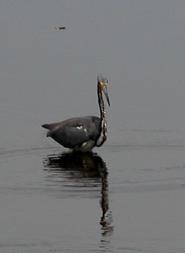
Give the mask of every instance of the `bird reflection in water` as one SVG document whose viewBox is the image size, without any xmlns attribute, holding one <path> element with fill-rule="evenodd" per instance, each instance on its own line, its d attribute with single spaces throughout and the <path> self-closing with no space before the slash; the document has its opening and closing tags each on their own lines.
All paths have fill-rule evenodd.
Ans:
<svg viewBox="0 0 185 253">
<path fill-rule="evenodd" d="M 76 152 L 70 152 L 72 153 L 53 154 L 48 156 L 44 161 L 44 165 L 47 169 L 47 171 L 52 172 L 71 172 L 70 179 L 74 179 L 78 178 L 78 183 L 80 184 L 79 178 L 82 182 L 84 179 L 95 179 L 96 182 L 100 182 L 101 188 L 101 196 L 100 203 L 102 214 L 100 219 L 100 223 L 102 230 L 102 235 L 110 234 L 113 230 L 112 221 L 112 217 L 111 213 L 109 209 L 108 186 L 108 174 L 106 165 L 102 158 L 95 153 L 91 152 L 86 153 Z M 89 184 L 86 184 L 85 187 L 89 187 Z M 97 186 L 100 184 L 96 184 L 96 188 Z"/>
</svg>

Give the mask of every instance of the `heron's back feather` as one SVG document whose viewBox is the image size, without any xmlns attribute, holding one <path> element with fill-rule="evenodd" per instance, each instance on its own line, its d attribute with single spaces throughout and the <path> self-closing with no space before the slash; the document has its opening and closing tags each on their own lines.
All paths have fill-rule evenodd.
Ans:
<svg viewBox="0 0 185 253">
<path fill-rule="evenodd" d="M 41 126 L 49 130 L 47 134 L 47 136 L 51 137 L 52 138 L 60 144 L 68 148 L 75 148 L 76 146 L 80 146 L 85 142 L 90 141 L 88 140 L 93 140 L 94 142 L 95 143 L 99 135 L 100 122 L 100 118 L 99 118 L 95 116 L 87 116 L 85 117 L 71 118 L 63 121 L 49 124 L 45 124 Z"/>
</svg>

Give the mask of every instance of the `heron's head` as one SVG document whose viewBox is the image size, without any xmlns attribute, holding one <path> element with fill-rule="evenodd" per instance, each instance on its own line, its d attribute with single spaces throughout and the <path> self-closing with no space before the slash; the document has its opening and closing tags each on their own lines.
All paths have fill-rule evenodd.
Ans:
<svg viewBox="0 0 185 253">
<path fill-rule="evenodd" d="M 107 85 L 108 87 L 108 80 L 105 78 L 101 76 L 98 76 L 97 78 L 98 88 L 99 88 L 102 93 L 103 91 L 104 96 L 105 95 L 108 105 L 110 106 L 110 102 L 108 94 Z"/>
</svg>

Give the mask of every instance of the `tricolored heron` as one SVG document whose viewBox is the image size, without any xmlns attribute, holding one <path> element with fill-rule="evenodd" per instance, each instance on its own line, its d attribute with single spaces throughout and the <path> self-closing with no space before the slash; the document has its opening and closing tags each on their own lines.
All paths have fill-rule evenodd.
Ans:
<svg viewBox="0 0 185 253">
<path fill-rule="evenodd" d="M 107 90 L 107 85 L 109 81 L 101 76 L 97 76 L 97 89 L 98 101 L 100 112 L 100 117 L 94 116 L 77 117 L 68 119 L 61 122 L 46 124 L 42 125 L 42 127 L 48 129 L 47 137 L 50 137 L 63 146 L 67 148 L 71 149 L 75 151 L 87 152 L 92 150 L 95 146 L 99 147 L 103 145 L 107 138 L 107 128 L 105 108 L 103 96 L 103 93 L 106 99 L 109 106 L 110 106 L 109 98 Z"/>
</svg>

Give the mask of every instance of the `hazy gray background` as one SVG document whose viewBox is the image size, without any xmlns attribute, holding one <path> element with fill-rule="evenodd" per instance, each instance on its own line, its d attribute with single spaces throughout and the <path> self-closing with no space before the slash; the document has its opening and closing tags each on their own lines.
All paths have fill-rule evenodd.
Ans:
<svg viewBox="0 0 185 253">
<path fill-rule="evenodd" d="M 35 253 L 67 252 L 74 253 L 93 253 L 98 252 L 123 253 L 185 253 L 185 103 L 184 66 L 185 52 L 184 47 L 185 37 L 184 28 L 185 20 L 183 0 L 72 0 L 58 0 L 54 1 L 44 0 L 0 0 L 0 183 L 0 253 L 18 253 L 22 252 Z M 111 103 L 108 113 L 109 139 L 101 149 L 95 149 L 107 165 L 108 175 L 107 181 L 109 205 L 113 220 L 113 230 L 106 235 L 99 223 L 101 215 L 100 200 L 102 196 L 101 180 L 97 177 L 93 178 L 83 175 L 79 169 L 59 166 L 54 171 L 45 164 L 46 159 L 55 153 L 56 159 L 64 149 L 50 139 L 45 137 L 45 130 L 40 128 L 41 124 L 65 119 L 71 116 L 97 114 L 96 75 L 101 72 L 110 82 L 109 90 Z M 66 26 L 66 30 L 56 31 L 55 26 Z"/>
<path fill-rule="evenodd" d="M 32 135 L 33 144 L 38 140 L 40 133 L 39 125 L 44 122 L 60 120 L 74 115 L 97 114 L 96 81 L 96 73 L 103 73 L 109 80 L 111 84 L 109 89 L 112 105 L 110 113 L 110 128 L 116 132 L 120 129 L 157 129 L 180 130 L 185 132 L 185 111 L 184 58 L 184 1 L 162 0 L 150 1 L 146 0 L 112 1 L 81 1 L 41 1 L 1 0 L 0 5 L 0 83 L 1 143 L 5 144 L 16 145 L 28 142 L 27 135 Z M 66 25 L 66 31 L 57 31 L 53 28 L 58 25 Z M 8 136 L 3 133 L 8 130 Z M 30 125 L 29 132 L 26 125 Z M 11 123 L 8 121 L 11 114 Z"/>
</svg>

